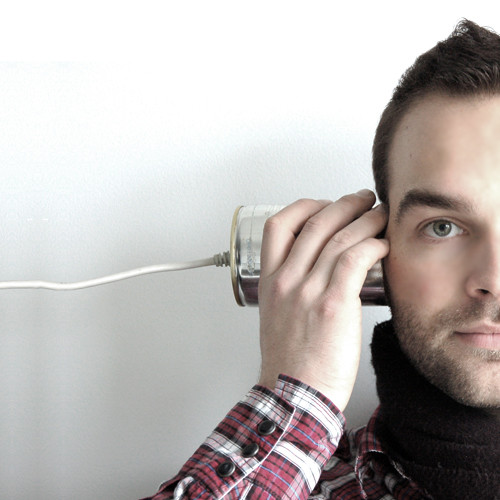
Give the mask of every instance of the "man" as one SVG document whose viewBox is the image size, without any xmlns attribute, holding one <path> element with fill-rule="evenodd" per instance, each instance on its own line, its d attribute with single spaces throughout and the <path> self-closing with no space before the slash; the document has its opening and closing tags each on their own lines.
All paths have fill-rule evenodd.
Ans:
<svg viewBox="0 0 500 500">
<path fill-rule="evenodd" d="M 265 228 L 259 296 L 260 303 L 262 368 L 260 382 L 228 415 L 173 480 L 166 483 L 154 498 L 225 498 L 406 499 L 417 498 L 454 499 L 500 499 L 500 36 L 464 20 L 447 40 L 420 57 L 403 77 L 381 119 L 374 142 L 373 170 L 381 205 L 372 208 L 376 198 L 369 190 L 346 196 L 335 202 L 300 200 L 270 219 Z M 392 321 L 376 326 L 371 349 L 381 404 L 365 429 L 345 433 L 342 412 L 348 403 L 358 368 L 361 331 L 360 290 L 368 269 L 382 257 Z"/>
</svg>

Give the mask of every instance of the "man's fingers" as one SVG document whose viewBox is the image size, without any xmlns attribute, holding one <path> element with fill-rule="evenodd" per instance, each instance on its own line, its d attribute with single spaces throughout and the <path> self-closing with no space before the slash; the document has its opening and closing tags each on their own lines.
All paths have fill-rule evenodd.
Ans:
<svg viewBox="0 0 500 500">
<path fill-rule="evenodd" d="M 387 215 L 383 207 L 379 206 L 365 213 L 350 224 L 334 234 L 326 244 L 317 260 L 312 272 L 324 276 L 324 287 L 329 282 L 333 271 L 337 263 L 343 252 L 352 247 L 367 239 L 375 237 L 383 231 L 387 223 Z"/>
<path fill-rule="evenodd" d="M 286 207 L 277 214 L 268 219 L 264 227 L 264 231 L 261 255 L 261 275 L 266 276 L 271 275 L 281 267 L 287 258 L 292 247 L 296 240 L 296 236 L 302 229 L 308 220 L 320 211 L 331 202 L 324 200 L 315 200 L 301 199 Z"/>
<path fill-rule="evenodd" d="M 294 270 L 294 275 L 303 276 L 310 272 L 329 241 L 333 237 L 365 213 L 373 204 L 375 200 L 374 194 L 368 190 L 364 190 L 358 193 L 347 195 L 334 202 L 329 204 L 308 219 L 305 223 L 290 252 L 286 265 Z"/>
<path fill-rule="evenodd" d="M 334 269 L 326 295 L 333 303 L 344 303 L 349 300 L 359 298 L 360 292 L 363 284 L 366 278 L 367 270 L 373 266 L 379 260 L 383 259 L 389 253 L 389 243 L 386 239 L 368 238 L 351 247 L 342 254 L 338 260 Z"/>
</svg>

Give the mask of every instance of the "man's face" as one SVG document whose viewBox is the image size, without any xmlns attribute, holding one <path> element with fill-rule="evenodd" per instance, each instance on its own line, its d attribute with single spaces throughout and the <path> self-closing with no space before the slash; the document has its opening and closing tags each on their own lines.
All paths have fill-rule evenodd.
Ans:
<svg viewBox="0 0 500 500">
<path fill-rule="evenodd" d="M 419 370 L 433 383 L 455 399 L 471 406 L 500 408 L 500 96 L 469 99 L 428 96 L 409 110 L 396 131 L 390 155 L 389 221 L 387 232 L 391 250 L 385 264 L 385 271 L 390 293 L 393 319 L 402 347 Z"/>
</svg>

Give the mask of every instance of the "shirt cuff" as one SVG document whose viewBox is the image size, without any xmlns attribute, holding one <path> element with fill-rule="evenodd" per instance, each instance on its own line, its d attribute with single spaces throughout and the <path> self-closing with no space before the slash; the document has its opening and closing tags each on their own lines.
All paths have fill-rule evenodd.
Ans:
<svg viewBox="0 0 500 500">
<path fill-rule="evenodd" d="M 296 379 L 286 375 L 281 374 L 278 378 L 275 388 L 276 394 L 289 402 L 296 409 L 314 418 L 318 423 L 322 425 L 327 432 L 331 442 L 337 445 L 344 430 L 346 421 L 344 416 L 331 400 L 315 389 L 308 385 Z"/>
<path fill-rule="evenodd" d="M 318 480 L 323 466 L 334 453 L 343 431 L 344 417 L 328 398 L 306 384 L 285 375 L 280 375 L 274 391 L 259 385 L 253 387 L 242 401 L 231 410 L 202 445 L 186 463 L 176 477 L 164 484 L 155 498 L 223 498 L 241 498 L 243 493 L 259 484 L 261 489 L 259 494 L 270 493 L 274 487 L 279 490 L 292 484 L 295 491 L 311 491 Z"/>
</svg>

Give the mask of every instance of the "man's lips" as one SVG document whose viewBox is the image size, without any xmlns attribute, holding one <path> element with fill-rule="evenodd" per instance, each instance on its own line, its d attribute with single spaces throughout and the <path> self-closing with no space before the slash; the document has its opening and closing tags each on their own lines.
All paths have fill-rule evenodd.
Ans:
<svg viewBox="0 0 500 500">
<path fill-rule="evenodd" d="M 454 332 L 461 341 L 476 348 L 491 350 L 500 350 L 500 326 L 486 325 L 478 325 L 474 327 Z"/>
</svg>

